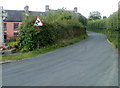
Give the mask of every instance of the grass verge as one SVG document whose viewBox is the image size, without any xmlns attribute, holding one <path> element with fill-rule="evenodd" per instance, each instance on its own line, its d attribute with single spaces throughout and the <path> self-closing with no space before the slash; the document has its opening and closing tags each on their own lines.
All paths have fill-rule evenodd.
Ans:
<svg viewBox="0 0 120 88">
<path fill-rule="evenodd" d="M 65 40 L 50 46 L 42 47 L 44 48 L 37 49 L 33 51 L 28 52 L 19 54 L 20 55 L 12 55 L 2 56 L 2 61 L 11 60 L 20 60 L 32 57 L 40 55 L 54 50 L 59 48 L 74 44 L 81 41 L 82 40 L 87 38 L 87 35 L 84 35 L 78 38 L 76 38 L 69 40 Z"/>
</svg>

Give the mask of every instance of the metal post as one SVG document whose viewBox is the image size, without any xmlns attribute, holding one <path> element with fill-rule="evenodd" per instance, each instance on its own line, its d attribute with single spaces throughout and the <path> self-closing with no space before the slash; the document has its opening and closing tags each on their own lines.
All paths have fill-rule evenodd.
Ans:
<svg viewBox="0 0 120 88">
<path fill-rule="evenodd" d="M 2 6 L 0 6 L 0 46 L 4 45 L 4 31 L 3 24 L 3 20 L 5 20 L 7 16 L 7 13 L 4 11 Z"/>
<path fill-rule="evenodd" d="M 4 35 L 3 22 L 3 8 L 4 7 L 0 6 L 0 45 L 1 47 L 4 43 Z"/>
<path fill-rule="evenodd" d="M 120 11 L 120 0 L 118 3 L 118 8 Z"/>
<path fill-rule="evenodd" d="M 2 13 L 3 7 L 0 6 L 0 46 L 4 45 L 3 44 L 3 40 L 4 42 L 3 37 L 3 24 Z M 2 85 L 2 66 L 0 66 L 0 88 Z M 2 60 L 1 53 L 0 55 L 0 59 Z"/>
</svg>

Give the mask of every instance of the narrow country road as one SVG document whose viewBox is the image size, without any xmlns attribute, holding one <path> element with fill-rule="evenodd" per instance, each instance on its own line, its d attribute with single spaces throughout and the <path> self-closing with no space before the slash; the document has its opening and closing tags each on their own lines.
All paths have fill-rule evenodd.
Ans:
<svg viewBox="0 0 120 88">
<path fill-rule="evenodd" d="M 62 48 L 56 50 L 42 55 L 27 59 L 11 63 L 5 64 L 2 66 L 3 72 L 3 86 L 118 86 L 118 56 L 114 49 L 113 48 L 108 42 L 105 35 L 91 32 L 89 32 L 89 37 L 86 39 L 78 43 Z"/>
</svg>

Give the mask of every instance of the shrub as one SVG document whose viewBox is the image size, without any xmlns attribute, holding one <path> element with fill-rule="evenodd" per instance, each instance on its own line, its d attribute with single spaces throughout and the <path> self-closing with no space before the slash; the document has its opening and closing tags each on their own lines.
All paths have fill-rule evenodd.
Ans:
<svg viewBox="0 0 120 88">
<path fill-rule="evenodd" d="M 16 37 L 15 36 L 14 41 L 10 42 L 9 43 L 9 44 L 11 48 L 15 48 L 18 49 L 20 41 L 20 38 Z"/>
<path fill-rule="evenodd" d="M 13 42 L 11 42 L 9 43 L 12 48 L 18 48 L 18 46 L 19 42 L 17 41 Z"/>
<path fill-rule="evenodd" d="M 17 39 L 15 37 L 10 37 L 9 42 L 13 42 Z"/>
<path fill-rule="evenodd" d="M 83 24 L 78 20 L 78 16 L 75 15 L 68 11 L 63 10 L 59 10 L 57 11 L 53 11 L 48 13 L 46 16 L 42 15 L 41 16 L 42 21 L 44 25 L 45 26 L 39 27 L 34 27 L 34 22 L 36 18 L 36 16 L 31 16 L 24 20 L 21 26 L 20 37 L 19 49 L 23 52 L 30 51 L 34 50 L 35 49 L 40 46 L 41 47 L 42 47 L 54 44 L 59 41 L 61 40 L 74 38 L 75 37 L 80 37 L 82 35 L 86 35 L 85 28 Z"/>
</svg>

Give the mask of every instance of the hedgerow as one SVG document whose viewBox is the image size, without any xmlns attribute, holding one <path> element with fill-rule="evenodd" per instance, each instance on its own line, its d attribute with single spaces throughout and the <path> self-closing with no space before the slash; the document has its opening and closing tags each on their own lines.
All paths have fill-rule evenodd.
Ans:
<svg viewBox="0 0 120 88">
<path fill-rule="evenodd" d="M 44 25 L 45 26 L 39 27 L 32 26 L 34 25 L 34 22 L 36 18 L 36 16 L 31 16 L 25 17 L 25 18 L 21 26 L 20 35 L 20 37 L 19 50 L 23 52 L 30 51 L 34 50 L 34 49 L 50 45 L 52 45 L 58 42 L 59 41 L 63 40 L 70 39 L 77 37 L 79 37 L 83 35 L 86 35 L 85 26 L 80 22 L 78 18 L 80 17 L 68 11 L 62 10 L 56 10 L 58 11 L 53 11 L 48 13 L 45 17 L 45 15 L 40 15 L 40 17 Z"/>
</svg>

